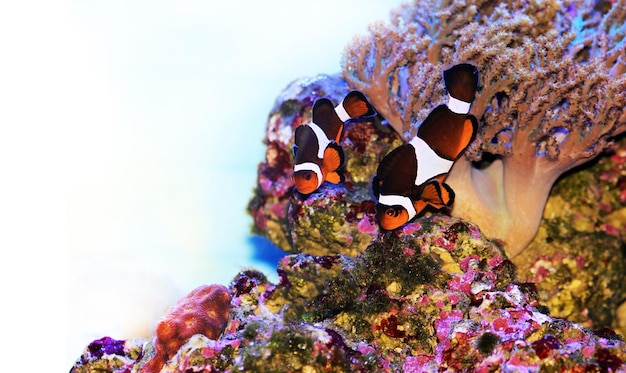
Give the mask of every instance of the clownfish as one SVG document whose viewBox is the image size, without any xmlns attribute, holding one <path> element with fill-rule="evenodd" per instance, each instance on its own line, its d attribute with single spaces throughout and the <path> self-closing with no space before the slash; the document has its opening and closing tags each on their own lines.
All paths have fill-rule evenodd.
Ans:
<svg viewBox="0 0 626 373">
<path fill-rule="evenodd" d="M 418 129 L 417 135 L 409 142 L 395 149 L 383 158 L 372 181 L 372 189 L 377 200 L 376 211 L 381 228 L 391 230 L 401 227 L 423 212 L 429 206 L 438 209 L 451 206 L 454 201 L 454 191 L 444 181 L 453 164 L 472 141 L 476 135 L 478 123 L 475 117 L 469 113 L 478 85 L 478 70 L 473 64 L 462 63 L 445 70 L 443 76 L 448 95 L 448 102 L 434 108 Z"/>
<path fill-rule="evenodd" d="M 294 170 L 292 179 L 298 192 L 304 195 L 310 194 L 317 190 L 325 180 L 336 185 L 344 179 L 339 170 L 344 164 L 344 156 L 343 149 L 338 145 L 343 131 L 344 123 L 350 119 L 375 115 L 376 113 L 363 94 L 358 91 L 351 91 L 338 106 L 334 106 L 327 98 L 319 98 L 312 107 L 312 121 L 296 128 L 293 148 L 294 160 Z"/>
</svg>

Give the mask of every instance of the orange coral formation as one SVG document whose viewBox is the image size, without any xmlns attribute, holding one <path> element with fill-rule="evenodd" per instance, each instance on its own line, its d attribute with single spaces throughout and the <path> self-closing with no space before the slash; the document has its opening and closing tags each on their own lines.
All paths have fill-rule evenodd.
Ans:
<svg viewBox="0 0 626 373">
<path fill-rule="evenodd" d="M 211 339 L 216 339 L 221 335 L 228 323 L 231 297 L 227 287 L 220 285 L 204 285 L 195 289 L 185 297 L 178 301 L 176 305 L 170 308 L 167 313 L 157 325 L 155 343 L 155 354 L 141 369 L 141 373 L 156 373 L 160 371 L 167 361 L 175 355 L 183 344 L 187 342 L 193 335 L 201 334 Z"/>
<path fill-rule="evenodd" d="M 429 111 L 444 100 L 444 92 L 439 73 L 445 65 L 465 61 L 474 63 L 481 71 L 482 79 L 471 112 L 480 121 L 477 138 L 451 170 L 447 182 L 455 191 L 457 198 L 451 214 L 476 222 L 488 236 L 503 240 L 509 257 L 515 257 L 527 246 L 536 233 L 550 188 L 561 174 L 590 160 L 611 146 L 611 138 L 626 130 L 626 0 L 605 1 L 513 0 L 498 2 L 483 0 L 429 2 L 425 0 L 415 0 L 413 4 L 401 7 L 392 14 L 390 25 L 380 23 L 372 27 L 369 35 L 358 38 L 347 48 L 343 64 L 343 75 L 353 89 L 363 91 L 376 108 L 405 139 L 412 138 Z"/>
</svg>

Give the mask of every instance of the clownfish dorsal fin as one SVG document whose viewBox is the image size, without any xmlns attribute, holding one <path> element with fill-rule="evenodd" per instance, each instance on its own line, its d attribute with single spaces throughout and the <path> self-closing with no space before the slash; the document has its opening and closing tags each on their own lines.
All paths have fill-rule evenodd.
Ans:
<svg viewBox="0 0 626 373">
<path fill-rule="evenodd" d="M 343 123 L 339 118 L 335 112 L 335 108 L 331 101 L 325 98 L 319 98 L 314 104 L 312 111 L 312 122 L 319 126 L 325 133 L 329 140 L 333 140 L 339 142 L 343 128 Z"/>
<path fill-rule="evenodd" d="M 358 91 L 351 91 L 344 99 L 340 105 L 341 105 L 347 114 L 348 114 L 349 118 L 340 118 L 344 121 L 352 118 L 361 117 L 367 117 L 372 116 L 376 114 L 376 112 L 370 104 L 362 92 Z"/>
<path fill-rule="evenodd" d="M 417 170 L 414 148 L 408 144 L 404 144 L 394 149 L 384 156 L 377 169 L 376 176 L 382 180 L 384 180 L 386 185 L 392 188 L 382 192 L 386 194 L 393 194 L 404 193 L 406 189 L 414 184 Z"/>
<path fill-rule="evenodd" d="M 341 168 L 343 164 L 344 160 L 344 156 L 343 151 L 341 147 L 335 144 L 330 144 L 326 149 L 324 153 L 324 157 L 323 164 L 322 168 L 328 173 L 334 172 Z"/>
<path fill-rule="evenodd" d="M 467 63 L 461 63 L 455 65 L 444 71 L 443 75 L 445 86 L 450 95 L 455 99 L 470 103 L 474 100 L 479 80 L 478 69 L 473 64 Z"/>
</svg>

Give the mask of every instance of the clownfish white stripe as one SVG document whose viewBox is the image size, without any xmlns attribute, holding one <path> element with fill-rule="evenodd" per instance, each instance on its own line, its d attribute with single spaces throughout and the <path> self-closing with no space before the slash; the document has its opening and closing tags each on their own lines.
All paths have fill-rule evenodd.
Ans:
<svg viewBox="0 0 626 373">
<path fill-rule="evenodd" d="M 448 96 L 448 100 L 447 107 L 453 112 L 457 114 L 468 114 L 470 110 L 471 104 L 472 103 L 465 102 L 457 99 L 449 95 Z"/>
<path fill-rule="evenodd" d="M 316 136 L 318 144 L 318 158 L 323 159 L 325 150 L 332 141 L 327 137 L 325 133 L 318 125 L 313 122 L 306 124 L 312 129 Z"/>
<path fill-rule="evenodd" d="M 322 173 L 320 167 L 316 164 L 312 162 L 306 162 L 304 163 L 298 164 L 294 166 L 294 173 L 300 171 L 311 171 L 316 173 L 318 182 L 317 189 L 321 184 L 323 179 L 322 177 Z"/>
<path fill-rule="evenodd" d="M 348 114 L 343 105 L 343 101 L 338 105 L 336 106 L 334 110 L 342 122 L 345 122 L 352 118 L 350 116 L 349 114 Z"/>
<path fill-rule="evenodd" d="M 383 205 L 390 206 L 398 205 L 403 207 L 407 211 L 409 216 L 408 221 L 412 220 L 416 215 L 417 213 L 412 202 L 410 198 L 404 196 L 398 195 L 380 195 L 378 202 Z"/>
<path fill-rule="evenodd" d="M 441 157 L 422 139 L 416 136 L 409 143 L 415 148 L 415 155 L 418 161 L 418 168 L 416 178 L 414 182 L 416 185 L 420 185 L 433 177 L 449 172 L 454 162 L 452 160 L 448 160 Z"/>
</svg>

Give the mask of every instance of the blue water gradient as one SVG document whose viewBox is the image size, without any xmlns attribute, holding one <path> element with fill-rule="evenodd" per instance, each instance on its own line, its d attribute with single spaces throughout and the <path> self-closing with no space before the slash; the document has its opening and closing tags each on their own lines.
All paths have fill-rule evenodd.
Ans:
<svg viewBox="0 0 626 373">
<path fill-rule="evenodd" d="M 26 289 L 6 286 L 5 297 L 21 307 L 8 308 L 2 319 L 20 327 L 15 330 L 20 339 L 5 338 L 14 348 L 9 355 L 26 354 L 31 361 L 47 361 L 45 371 L 66 371 L 91 341 L 107 336 L 114 338 L 150 337 L 157 320 L 181 297 L 197 286 L 209 283 L 227 284 L 241 269 L 257 268 L 276 281 L 274 269 L 282 253 L 267 240 L 250 234 L 252 220 L 245 210 L 256 182 L 256 171 L 265 151 L 262 141 L 269 112 L 282 89 L 296 78 L 339 72 L 342 49 L 355 35 L 365 33 L 368 23 L 387 20 L 389 12 L 400 0 L 291 1 L 287 0 L 245 1 L 184 1 L 70 0 L 57 2 L 17 2 L 0 12 L 3 41 L 2 97 L 3 131 L 0 157 L 3 161 L 2 211 L 9 216 L 2 224 L 3 249 L 20 256 L 13 272 L 4 271 L 3 284 L 22 284 Z M 39 343 L 51 357 L 32 356 L 29 336 L 41 334 L 55 337 Z M 26 319 L 17 323 L 12 315 Z"/>
</svg>

